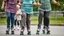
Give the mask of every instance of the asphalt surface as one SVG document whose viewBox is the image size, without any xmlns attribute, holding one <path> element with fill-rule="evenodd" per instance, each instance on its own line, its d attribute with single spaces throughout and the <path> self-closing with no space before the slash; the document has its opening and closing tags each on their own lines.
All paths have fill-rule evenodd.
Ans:
<svg viewBox="0 0 64 36">
<path fill-rule="evenodd" d="M 36 35 L 37 25 L 32 25 L 31 28 L 31 35 L 27 35 L 27 30 L 25 29 L 24 35 L 20 35 L 20 31 L 19 30 L 15 30 L 15 34 L 13 35 L 10 34 L 8 35 L 5 34 L 6 29 L 6 25 L 0 25 L 0 36 L 64 36 L 64 26 L 50 26 L 51 33 L 50 31 L 51 34 L 50 35 L 44 34 L 42 34 L 42 28 L 39 35 Z M 43 27 L 43 26 L 42 25 L 42 27 Z"/>
</svg>

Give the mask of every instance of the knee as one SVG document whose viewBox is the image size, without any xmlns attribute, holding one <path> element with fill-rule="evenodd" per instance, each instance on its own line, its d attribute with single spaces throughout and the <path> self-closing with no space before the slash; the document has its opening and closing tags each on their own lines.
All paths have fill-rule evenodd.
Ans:
<svg viewBox="0 0 64 36">
<path fill-rule="evenodd" d="M 7 16 L 7 18 L 10 18 L 10 16 Z"/>
<path fill-rule="evenodd" d="M 14 20 L 14 16 L 11 16 L 11 20 Z"/>
<path fill-rule="evenodd" d="M 22 16 L 26 16 L 26 13 L 24 12 L 22 12 Z"/>
<path fill-rule="evenodd" d="M 45 17 L 43 18 L 45 19 L 49 19 L 49 17 L 47 16 Z"/>
<path fill-rule="evenodd" d="M 39 13 L 40 16 L 41 14 L 41 16 L 45 14 L 41 13 Z"/>
<path fill-rule="evenodd" d="M 13 15 L 11 18 L 12 19 L 14 19 Z"/>
<path fill-rule="evenodd" d="M 26 19 L 26 23 L 31 21 L 30 20 L 30 19 Z"/>
</svg>

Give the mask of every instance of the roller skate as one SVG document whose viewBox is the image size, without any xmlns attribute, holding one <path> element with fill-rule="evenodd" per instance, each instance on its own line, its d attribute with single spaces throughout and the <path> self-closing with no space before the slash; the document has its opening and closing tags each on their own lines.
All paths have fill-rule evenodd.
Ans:
<svg viewBox="0 0 64 36">
<path fill-rule="evenodd" d="M 13 35 L 14 34 L 14 30 L 11 30 L 11 34 Z"/>
<path fill-rule="evenodd" d="M 50 29 L 49 31 L 48 29 L 46 34 L 50 34 Z"/>
<path fill-rule="evenodd" d="M 27 35 L 31 35 L 31 31 L 29 29 Z"/>
<path fill-rule="evenodd" d="M 39 30 L 37 30 L 36 34 L 39 35 Z"/>
<path fill-rule="evenodd" d="M 9 30 L 6 30 L 6 34 L 9 34 Z"/>
<path fill-rule="evenodd" d="M 21 30 L 20 33 L 20 35 L 24 35 L 24 30 Z"/>
<path fill-rule="evenodd" d="M 43 34 L 45 34 L 45 30 L 43 30 Z"/>
<path fill-rule="evenodd" d="M 45 34 L 50 34 L 50 32 L 49 27 L 46 27 L 47 33 Z"/>
<path fill-rule="evenodd" d="M 43 30 L 43 34 L 45 34 L 45 30 L 46 26 L 44 26 L 42 32 Z"/>
</svg>

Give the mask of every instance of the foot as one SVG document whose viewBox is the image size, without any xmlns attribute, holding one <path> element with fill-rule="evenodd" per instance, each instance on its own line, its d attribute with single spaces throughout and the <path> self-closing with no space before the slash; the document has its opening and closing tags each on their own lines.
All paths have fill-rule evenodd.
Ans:
<svg viewBox="0 0 64 36">
<path fill-rule="evenodd" d="M 16 30 L 16 26 L 14 26 L 14 30 Z"/>
<path fill-rule="evenodd" d="M 24 35 L 24 30 L 21 30 L 20 33 L 20 35 Z"/>
<path fill-rule="evenodd" d="M 47 30 L 47 34 L 50 34 L 50 30 Z"/>
<path fill-rule="evenodd" d="M 18 27 L 17 30 L 20 30 L 20 27 Z"/>
<path fill-rule="evenodd" d="M 14 33 L 14 31 L 11 31 L 12 36 Z"/>
<path fill-rule="evenodd" d="M 31 35 L 31 31 L 29 29 L 27 34 L 30 35 Z"/>
<path fill-rule="evenodd" d="M 9 34 L 9 32 L 10 31 L 6 30 L 6 34 Z"/>
<path fill-rule="evenodd" d="M 39 35 L 39 30 L 37 30 L 36 34 Z"/>
<path fill-rule="evenodd" d="M 45 34 L 45 30 L 43 30 L 43 34 Z"/>
</svg>

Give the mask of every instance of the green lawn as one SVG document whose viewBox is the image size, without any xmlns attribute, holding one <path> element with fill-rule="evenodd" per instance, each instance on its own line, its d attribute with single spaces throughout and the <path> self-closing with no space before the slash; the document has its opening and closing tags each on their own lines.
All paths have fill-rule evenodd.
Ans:
<svg viewBox="0 0 64 36">
<path fill-rule="evenodd" d="M 6 18 L 0 18 L 0 24 L 6 24 Z"/>
<path fill-rule="evenodd" d="M 50 24 L 64 24 L 64 17 L 62 15 L 58 15 L 56 19 L 56 16 L 51 15 L 50 18 Z M 38 16 L 32 16 L 31 19 L 31 24 L 38 24 Z M 43 23 L 43 20 L 42 21 Z"/>
<path fill-rule="evenodd" d="M 58 15 L 56 19 L 56 16 L 50 15 L 50 24 L 64 24 L 64 17 L 62 15 Z M 38 16 L 32 16 L 31 19 L 31 24 L 38 24 Z M 1 18 L 0 20 L 0 24 L 6 24 L 6 18 Z"/>
</svg>

